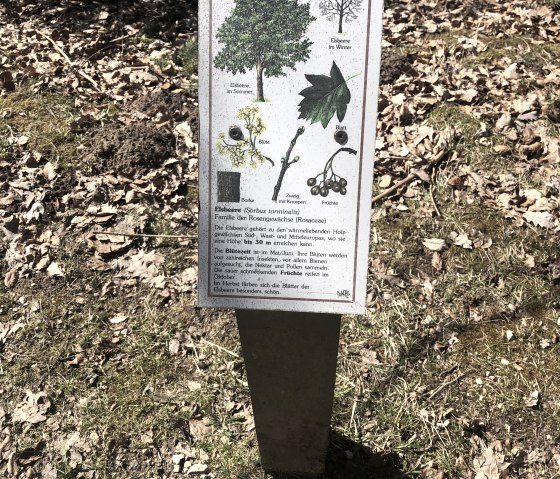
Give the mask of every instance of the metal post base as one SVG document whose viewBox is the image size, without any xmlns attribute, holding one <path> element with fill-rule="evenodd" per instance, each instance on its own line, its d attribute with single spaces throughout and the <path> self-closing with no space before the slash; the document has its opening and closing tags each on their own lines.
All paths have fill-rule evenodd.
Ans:
<svg viewBox="0 0 560 479">
<path fill-rule="evenodd" d="M 341 315 L 236 310 L 236 313 L 251 395 L 262 466 L 266 471 L 303 476 L 319 476 L 324 472 L 333 402 Z"/>
</svg>

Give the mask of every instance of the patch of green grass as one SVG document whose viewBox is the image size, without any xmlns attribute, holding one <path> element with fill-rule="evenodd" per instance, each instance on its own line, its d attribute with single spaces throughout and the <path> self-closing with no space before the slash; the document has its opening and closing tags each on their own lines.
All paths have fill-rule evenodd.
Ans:
<svg viewBox="0 0 560 479">
<path fill-rule="evenodd" d="M 516 35 L 503 36 L 505 37 L 487 39 L 481 38 L 486 42 L 487 48 L 482 52 L 476 55 L 470 56 L 463 61 L 464 65 L 471 68 L 481 64 L 492 64 L 504 58 L 508 58 L 513 62 L 521 63 L 530 68 L 542 67 L 548 64 L 555 65 L 560 59 L 560 45 L 548 42 L 542 42 L 530 36 Z"/>
<path fill-rule="evenodd" d="M 481 121 L 477 119 L 458 105 L 450 103 L 444 103 L 434 108 L 429 114 L 427 120 L 427 124 L 441 131 L 452 126 L 460 131 L 460 135 L 453 149 L 460 155 L 461 160 L 472 166 L 491 172 L 502 171 L 506 169 L 510 169 L 517 160 L 513 154 L 501 155 L 494 153 L 493 146 L 506 142 L 506 146 L 512 146 L 506 139 L 495 136 L 491 136 L 483 138 L 480 134 L 482 127 Z M 487 129 L 491 130 L 492 124 L 487 124 Z"/>
<path fill-rule="evenodd" d="M 443 130 L 447 128 L 453 127 L 460 131 L 460 136 L 454 148 L 466 161 L 473 165 L 485 167 L 496 162 L 497 158 L 490 145 L 482 144 L 478 141 L 478 134 L 481 128 L 480 121 L 467 112 L 459 105 L 449 103 L 445 103 L 435 107 L 428 115 L 427 124 L 439 130 Z"/>
<path fill-rule="evenodd" d="M 247 437 L 240 440 L 230 435 L 227 430 L 221 430 L 216 434 L 209 437 L 201 443 L 201 448 L 213 457 L 212 463 L 214 471 L 219 471 L 219 477 L 241 479 L 265 479 L 269 477 L 259 466 L 259 461 L 255 433 L 251 434 Z"/>
<path fill-rule="evenodd" d="M 465 111 L 460 106 L 450 103 L 444 103 L 435 107 L 430 113 L 428 119 L 428 124 L 438 129 L 444 129 L 451 126 L 454 126 L 461 130 L 462 136 L 464 142 L 472 142 L 480 128 L 480 122 L 474 117 Z"/>
<path fill-rule="evenodd" d="M 548 122 L 547 134 L 552 137 L 556 138 L 560 138 L 560 124 L 551 122 Z"/>
<path fill-rule="evenodd" d="M 5 137 L 12 132 L 16 134 L 29 136 L 29 147 L 41 153 L 59 160 L 62 167 L 77 162 L 77 147 L 80 142 L 80 137 L 72 132 L 70 128 L 71 123 L 78 115 L 71 98 L 58 94 L 32 91 L 31 87 L 24 86 L 0 99 L 0 111 L 3 116 L 4 126 L 0 126 L 0 136 Z"/>
<path fill-rule="evenodd" d="M 560 10 L 560 0 L 545 0 L 547 4 L 555 10 Z"/>
<path fill-rule="evenodd" d="M 168 57 L 166 56 L 168 55 L 162 55 L 154 59 L 154 63 L 160 68 L 163 70 L 164 69 L 170 65 L 170 62 Z"/>
<path fill-rule="evenodd" d="M 198 41 L 196 37 L 192 37 L 187 40 L 183 46 L 179 49 L 178 54 L 179 62 L 182 68 L 183 75 L 189 78 L 194 75 L 197 75 L 198 71 Z"/>
<path fill-rule="evenodd" d="M 156 208 L 148 208 L 148 220 L 146 226 L 146 233 L 150 234 L 166 236 L 167 235 L 173 236 L 178 234 L 177 230 L 173 227 L 169 218 L 161 213 L 161 211 Z M 179 239 L 162 237 L 153 240 L 157 243 L 158 247 L 163 248 L 167 247 L 173 249 L 166 256 L 168 263 L 172 263 L 171 259 L 179 254 L 180 256 L 180 246 Z"/>
<path fill-rule="evenodd" d="M 24 326 L 14 337 L 10 337 L 2 354 L 2 366 L 0 370 L 0 387 L 6 404 L 17 404 L 24 400 L 24 390 L 45 391 L 54 405 L 48 416 L 54 418 L 61 431 L 74 431 L 78 429 L 94 432 L 102 439 L 82 467 L 97 469 L 100 477 L 108 479 L 114 477 L 110 471 L 115 468 L 115 460 L 124 447 L 133 454 L 146 445 L 140 438 L 147 433 L 155 445 L 167 444 L 178 437 L 187 442 L 185 432 L 194 411 L 203 409 L 209 413 L 213 408 L 213 394 L 204 387 L 204 379 L 198 379 L 202 385 L 200 390 L 190 391 L 186 384 L 195 373 L 191 360 L 184 361 L 170 355 L 168 350 L 169 340 L 186 324 L 185 312 L 191 301 L 188 297 L 174 299 L 174 307 L 162 309 L 157 294 L 143 294 L 144 301 L 110 298 L 100 302 L 85 271 L 78 275 L 77 264 L 73 270 L 65 267 L 67 282 L 60 280 L 34 285 L 22 280 L 12 292 L 0 291 L 0 307 L 9 314 L 6 320 L 16 320 L 26 307 Z M 35 446 L 45 435 L 45 422 L 34 427 L 14 429 L 14 441 L 19 450 Z M 126 328 L 128 333 L 115 342 L 115 327 L 108 319 L 119 313 L 128 314 Z M 58 459 L 57 464 L 63 474 L 75 474 L 77 470 L 71 468 L 63 452 L 49 450 Z M 17 308 L 14 298 L 33 298 L 33 303 Z M 84 356 L 84 361 L 77 365 L 67 364 L 81 351 Z"/>
<path fill-rule="evenodd" d="M 4 159 L 10 155 L 13 150 L 13 147 L 6 137 L 4 137 L 0 136 L 0 159 Z"/>
<path fill-rule="evenodd" d="M 342 341 L 346 352 L 339 367 L 334 423 L 336 430 L 382 452 L 397 452 L 407 473 L 419 475 L 418 465 L 430 463 L 449 477 L 463 477 L 464 473 L 455 458 L 480 455 L 468 441 L 473 435 L 512 441 L 513 445 L 546 444 L 546 436 L 557 437 L 560 421 L 548 418 L 559 413 L 560 404 L 555 399 L 560 393 L 557 382 L 539 373 L 539 369 L 554 370 L 560 368 L 559 346 L 545 343 L 558 329 L 558 312 L 555 305 L 560 287 L 551 284 L 542 266 L 550 263 L 557 255 L 552 239 L 532 228 L 517 227 L 497 212 L 476 204 L 456 206 L 451 199 L 451 189 L 442 181 L 435 184 L 435 193 L 444 217 L 432 218 L 409 203 L 410 211 L 391 213 L 374 223 L 379 244 L 373 245 L 370 255 L 374 260 L 378 258 L 405 280 L 406 286 L 400 288 L 375 278 L 372 286 L 374 297 L 384 295 L 383 305 L 364 317 L 347 318 L 343 323 Z M 471 236 L 474 229 L 492 237 L 492 247 L 469 250 L 454 245 L 442 253 L 443 269 L 437 272 L 431 264 L 432 253 L 422 247 L 422 240 L 430 237 L 445 238 L 453 231 Z M 466 124 L 467 138 L 475 133 L 475 122 L 456 111 L 439 112 L 435 118 L 439 121 L 453 121 Z M 379 365 L 364 366 L 358 356 L 361 347 L 377 352 Z M 531 409 L 524 403 L 535 389 L 542 395 L 542 408 Z M 531 269 L 525 262 L 527 254 L 534 256 L 536 267 Z M 513 330 L 515 340 L 507 341 L 505 330 Z M 531 426 L 536 423 L 544 425 L 539 432 Z"/>
<path fill-rule="evenodd" d="M 153 42 L 157 41 L 157 39 L 149 37 L 148 37 L 141 35 L 137 35 L 139 36 L 134 37 L 138 44 L 139 43 L 147 45 L 151 45 Z"/>
</svg>

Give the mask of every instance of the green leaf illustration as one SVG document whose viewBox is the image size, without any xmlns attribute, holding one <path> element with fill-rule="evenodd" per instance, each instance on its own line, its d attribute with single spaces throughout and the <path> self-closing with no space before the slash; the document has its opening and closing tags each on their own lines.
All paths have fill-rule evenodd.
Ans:
<svg viewBox="0 0 560 479">
<path fill-rule="evenodd" d="M 339 122 L 343 121 L 351 98 L 351 94 L 348 88 L 345 79 L 334 61 L 329 76 L 323 75 L 305 75 L 307 80 L 313 85 L 299 92 L 304 98 L 299 105 L 300 118 L 306 119 L 314 123 L 320 121 L 325 129 L 336 112 Z"/>
</svg>

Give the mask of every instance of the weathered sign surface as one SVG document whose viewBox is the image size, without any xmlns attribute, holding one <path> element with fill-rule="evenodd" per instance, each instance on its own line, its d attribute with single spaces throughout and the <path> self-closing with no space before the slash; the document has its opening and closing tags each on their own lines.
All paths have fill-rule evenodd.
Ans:
<svg viewBox="0 0 560 479">
<path fill-rule="evenodd" d="M 365 306 L 378 81 L 380 58 L 382 0 L 208 0 L 200 3 L 199 32 L 200 142 L 200 187 L 199 302 L 200 306 L 338 313 L 363 313 Z"/>
</svg>

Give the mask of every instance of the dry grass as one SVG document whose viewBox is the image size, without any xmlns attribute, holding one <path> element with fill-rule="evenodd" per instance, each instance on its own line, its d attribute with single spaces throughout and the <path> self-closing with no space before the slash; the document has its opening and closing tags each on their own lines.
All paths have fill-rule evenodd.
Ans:
<svg viewBox="0 0 560 479">
<path fill-rule="evenodd" d="M 72 99 L 63 95 L 53 93 L 37 91 L 32 86 L 23 86 L 4 97 L 0 97 L 0 111 L 2 120 L 0 122 L 0 137 L 6 138 L 13 135 L 17 137 L 25 135 L 29 137 L 29 147 L 55 160 L 59 160 L 62 166 L 75 164 L 77 160 L 77 148 L 81 138 L 71 131 L 71 125 L 78 115 L 78 111 L 74 108 Z"/>
<path fill-rule="evenodd" d="M 560 346 L 552 340 L 560 327 L 560 286 L 549 281 L 547 265 L 558 257 L 558 246 L 544 233 L 527 226 L 520 228 L 482 204 L 456 205 L 447 180 L 456 173 L 456 163 L 439 170 L 433 194 L 443 216 L 432 217 L 421 207 L 431 203 L 428 193 L 409 203 L 408 212 L 389 207 L 373 225 L 378 242 L 371 245 L 371 259 L 378 259 L 403 280 L 402 286 L 391 285 L 371 273 L 372 306 L 365 316 L 344 317 L 343 322 L 332 427 L 336 435 L 330 451 L 348 453 L 348 438 L 376 453 L 408 477 L 433 477 L 425 470 L 442 471 L 448 478 L 465 477 L 479 451 L 475 440 L 502 442 L 508 461 L 522 465 L 521 457 L 560 442 Z M 128 289 L 126 295 L 101 294 L 110 276 L 88 270 L 78 239 L 68 237 L 55 258 L 66 273 L 65 280 L 21 280 L 13 291 L 0 286 L 0 312 L 4 322 L 21 322 L 22 327 L 0 350 L 0 403 L 12 406 L 23 400 L 26 389 L 45 391 L 53 403 L 52 420 L 32 427 L 17 425 L 13 433 L 18 451 L 45 446 L 43 438 L 64 438 L 76 431 L 88 438 L 91 449 L 77 465 L 62 444 L 51 442 L 49 452 L 61 478 L 73 478 L 94 469 L 100 479 L 132 477 L 133 471 L 171 472 L 169 452 L 189 447 L 221 479 L 270 479 L 259 467 L 255 434 L 242 414 L 248 411 L 249 395 L 233 313 L 195 309 L 193 295 L 178 296 L 167 301 L 145 288 Z M 68 128 L 76 113 L 68 98 L 23 89 L 0 100 L 0 110 L 7 112 L 0 133 L 29 134 L 31 147 L 72 163 L 78 139 Z M 516 158 L 496 158 L 490 147 L 501 140 L 492 136 L 484 146 L 478 141 L 481 121 L 460 106 L 446 103 L 433 109 L 427 122 L 436 129 L 456 126 L 463 132 L 455 148 L 460 162 L 497 172 L 511 167 Z M 475 65 L 506 56 L 539 63 L 557 59 L 556 45 L 538 50 L 528 39 L 491 40 L 482 56 L 465 60 Z M 453 246 L 443 254 L 441 271 L 432 265 L 432 255 L 421 243 L 427 237 L 445 238 L 453 231 L 469 233 L 475 229 L 493 239 L 491 248 L 468 250 Z M 154 209 L 149 225 L 155 233 L 172 233 L 167 218 Z M 379 463 L 364 462 L 362 471 L 344 478 L 381 476 Z M 545 464 L 530 463 L 532 477 L 550 477 Z M 129 317 L 116 325 L 109 320 L 122 312 Z M 526 477 L 523 468 L 513 468 L 511 478 Z M 179 337 L 179 350 L 170 352 L 170 344 Z M 194 431 L 194 424 L 203 425 L 208 434 Z M 170 261 L 186 261 L 179 252 Z M 192 61 L 192 44 L 184 57 Z M 538 403 L 528 405 L 536 390 Z M 534 257 L 534 268 L 527 263 L 528 256 Z M 177 248 L 173 242 L 159 246 Z"/>
</svg>

